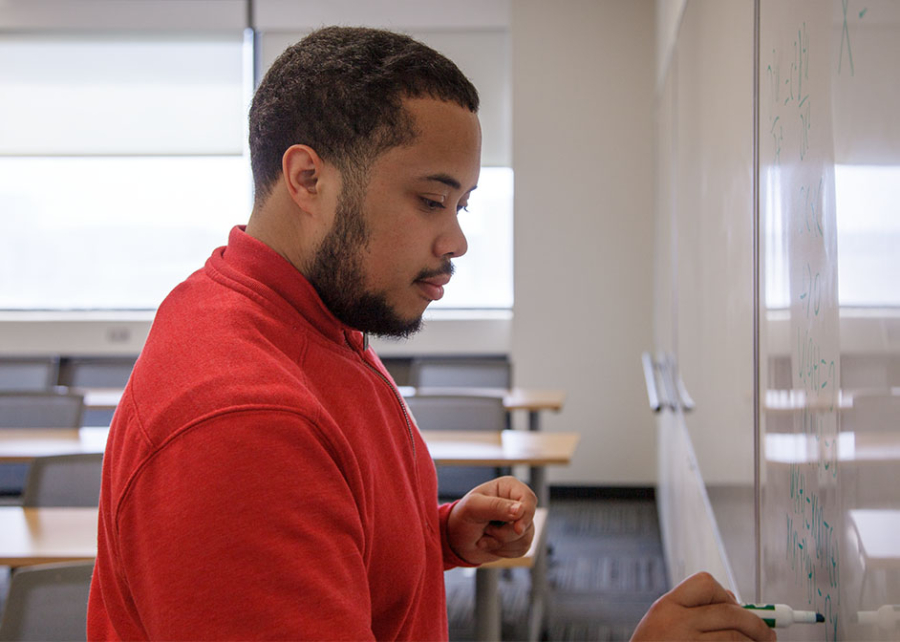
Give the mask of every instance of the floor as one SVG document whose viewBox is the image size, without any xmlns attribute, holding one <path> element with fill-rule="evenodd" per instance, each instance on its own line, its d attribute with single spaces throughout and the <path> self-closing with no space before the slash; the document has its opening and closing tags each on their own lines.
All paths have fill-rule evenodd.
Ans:
<svg viewBox="0 0 900 642">
<path fill-rule="evenodd" d="M 548 539 L 551 549 L 549 568 L 550 591 L 544 640 L 558 640 L 628 640 L 640 619 L 655 599 L 668 589 L 655 502 L 651 499 L 593 499 L 554 499 L 551 504 Z M 464 641 L 473 640 L 474 570 L 457 569 L 446 573 L 451 640 Z M 527 638 L 529 571 L 517 569 L 501 580 L 504 640 L 521 640 Z"/>
</svg>

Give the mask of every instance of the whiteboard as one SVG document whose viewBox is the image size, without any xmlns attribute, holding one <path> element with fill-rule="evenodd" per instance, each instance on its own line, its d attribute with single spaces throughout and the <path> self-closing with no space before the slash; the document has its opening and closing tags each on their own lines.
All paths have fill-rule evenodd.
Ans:
<svg viewBox="0 0 900 642">
<path fill-rule="evenodd" d="M 683 497 L 704 496 L 721 543 L 702 558 L 683 550 L 686 569 L 705 568 L 742 598 L 751 601 L 755 592 L 754 515 L 753 333 L 752 262 L 753 196 L 753 3 L 749 1 L 693 0 L 686 5 L 669 71 L 675 100 L 671 187 L 675 293 L 673 300 L 676 336 L 674 346 L 680 377 L 695 406 L 680 414 L 702 478 L 702 492 L 690 487 L 691 465 L 682 473 Z M 685 539 L 697 547 L 706 543 L 708 526 L 692 516 Z M 695 505 L 689 512 L 702 515 Z"/>
<path fill-rule="evenodd" d="M 846 333 L 848 312 L 840 308 L 838 220 L 860 215 L 856 210 L 841 210 L 836 171 L 844 166 L 899 165 L 900 63 L 900 7 L 897 2 L 837 0 L 833 2 L 759 0 L 758 93 L 760 316 L 760 527 L 759 562 L 761 598 L 823 613 L 826 625 L 792 626 L 780 639 L 853 640 L 900 640 L 900 583 L 900 403 L 889 340 L 863 354 L 853 348 L 861 342 Z M 851 386 L 871 364 L 887 364 L 866 388 Z M 875 183 L 872 191 L 889 188 Z"/>
</svg>

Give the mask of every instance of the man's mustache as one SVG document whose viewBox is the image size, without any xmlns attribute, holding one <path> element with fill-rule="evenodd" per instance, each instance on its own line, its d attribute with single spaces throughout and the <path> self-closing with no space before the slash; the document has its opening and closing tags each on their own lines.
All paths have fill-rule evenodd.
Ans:
<svg viewBox="0 0 900 642">
<path fill-rule="evenodd" d="M 455 271 L 455 267 L 451 261 L 446 261 L 440 268 L 432 270 L 424 270 L 418 274 L 415 280 L 424 280 L 438 276 L 448 275 L 452 277 Z"/>
</svg>

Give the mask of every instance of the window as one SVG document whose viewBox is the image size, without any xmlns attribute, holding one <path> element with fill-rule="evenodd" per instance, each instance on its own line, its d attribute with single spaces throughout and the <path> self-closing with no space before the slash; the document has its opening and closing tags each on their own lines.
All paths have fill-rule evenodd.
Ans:
<svg viewBox="0 0 900 642">
<path fill-rule="evenodd" d="M 895 203 L 900 202 L 900 167 L 887 165 L 847 165 L 835 164 L 834 171 L 838 258 L 838 299 L 841 307 L 870 308 L 900 307 L 900 262 L 896 256 L 900 245 L 900 217 Z M 790 300 L 786 241 L 780 234 L 785 229 L 784 212 L 770 203 L 767 207 L 774 220 L 765 221 L 766 306 L 771 309 L 786 309 Z M 767 175 L 766 180 L 777 180 L 777 171 Z M 773 193 L 779 189 L 777 185 L 768 190 Z"/>
<path fill-rule="evenodd" d="M 246 220 L 250 199 L 249 170 L 243 148 L 248 87 L 244 72 L 246 47 L 241 30 L 225 34 L 25 35 L 0 39 L 0 215 L 5 232 L 0 238 L 0 309 L 154 309 L 173 286 L 202 264 L 213 248 L 224 243 L 231 224 Z"/>
<path fill-rule="evenodd" d="M 226 32 L 25 33 L 0 36 L 0 222 L 6 232 L 0 236 L 0 310 L 153 310 L 177 283 L 200 267 L 215 247 L 225 244 L 230 227 L 247 221 L 252 203 L 252 183 L 246 146 L 246 114 L 252 92 L 253 49 L 240 30 Z M 510 308 L 512 304 L 512 169 L 486 166 L 461 222 L 469 241 L 469 253 L 457 262 L 457 274 L 440 308 Z M 484 34 L 474 34 L 466 43 L 485 40 Z"/>
<path fill-rule="evenodd" d="M 468 210 L 459 212 L 461 226 L 467 238 L 469 248 L 466 255 L 453 261 L 456 270 L 452 282 L 446 289 L 445 297 L 430 306 L 434 308 L 512 308 L 513 300 L 512 284 L 513 262 L 513 172 L 511 168 L 491 167 L 482 167 L 478 187 L 470 194 Z"/>
<path fill-rule="evenodd" d="M 6 232 L 0 238 L 0 307 L 7 309 L 71 310 L 84 309 L 155 309 L 173 287 L 202 265 L 214 247 L 225 244 L 230 226 L 245 220 L 250 208 L 250 173 L 242 156 L 151 156 L 101 157 L 72 157 L 0 158 L 0 204 Z"/>
<path fill-rule="evenodd" d="M 842 307 L 900 307 L 900 261 L 897 256 L 900 249 L 900 218 L 897 211 L 897 204 L 900 200 L 900 167 L 867 165 L 835 165 L 835 174 L 838 242 L 838 264 L 839 298 Z"/>
</svg>

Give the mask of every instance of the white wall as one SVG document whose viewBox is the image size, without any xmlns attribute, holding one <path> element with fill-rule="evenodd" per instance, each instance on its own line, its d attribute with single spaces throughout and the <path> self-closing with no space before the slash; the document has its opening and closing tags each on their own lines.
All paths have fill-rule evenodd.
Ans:
<svg viewBox="0 0 900 642">
<path fill-rule="evenodd" d="M 652 0 L 617 1 L 571 0 L 561 3 L 538 0 L 517 0 L 512 4 L 513 94 L 513 163 L 515 171 L 515 307 L 511 353 L 517 385 L 564 388 L 568 393 L 567 405 L 559 415 L 546 415 L 543 427 L 548 430 L 577 430 L 583 438 L 572 466 L 549 470 L 554 483 L 613 485 L 647 485 L 655 480 L 655 426 L 648 407 L 640 364 L 640 352 L 651 348 L 654 178 L 653 133 L 655 12 Z"/>
<path fill-rule="evenodd" d="M 658 89 L 662 86 L 665 74 L 669 64 L 675 44 L 679 27 L 687 0 L 656 0 L 656 76 Z"/>
</svg>

